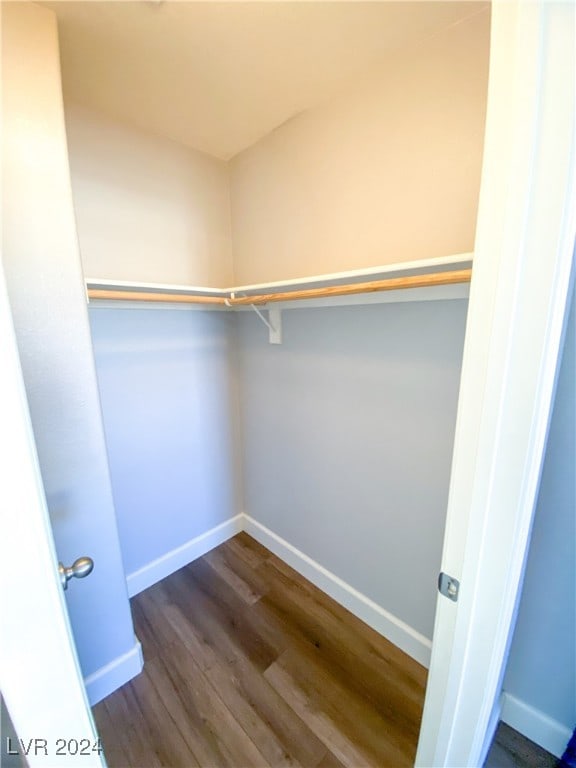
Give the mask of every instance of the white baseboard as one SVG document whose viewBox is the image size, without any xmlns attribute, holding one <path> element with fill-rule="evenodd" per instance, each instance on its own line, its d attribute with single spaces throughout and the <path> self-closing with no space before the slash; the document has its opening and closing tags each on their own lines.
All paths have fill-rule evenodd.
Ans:
<svg viewBox="0 0 576 768">
<path fill-rule="evenodd" d="M 243 515 L 239 514 L 205 532 L 127 576 L 127 585 L 129 597 L 132 597 L 173 573 L 227 540 L 243 530 Z"/>
<path fill-rule="evenodd" d="M 316 562 L 260 523 L 244 513 L 243 518 L 243 530 L 317 586 L 326 593 L 425 667 L 429 667 L 432 644 L 430 640 L 393 615 Z"/>
<path fill-rule="evenodd" d="M 94 705 L 126 683 L 141 672 L 144 664 L 141 645 L 135 637 L 135 643 L 131 650 L 119 657 L 85 678 L 84 682 L 90 705 Z"/>
<path fill-rule="evenodd" d="M 228 520 L 150 563 L 127 577 L 128 593 L 132 597 L 226 541 L 243 530 L 254 538 L 326 593 L 425 667 L 429 667 L 432 644 L 430 640 L 399 619 L 303 553 L 269 529 L 246 514 L 242 513 Z"/>
<path fill-rule="evenodd" d="M 564 751 L 572 734 L 570 729 L 557 721 L 549 717 L 543 712 L 532 707 L 521 700 L 504 691 L 502 695 L 502 711 L 501 718 L 505 723 L 545 749 L 556 757 L 560 758 Z"/>
</svg>

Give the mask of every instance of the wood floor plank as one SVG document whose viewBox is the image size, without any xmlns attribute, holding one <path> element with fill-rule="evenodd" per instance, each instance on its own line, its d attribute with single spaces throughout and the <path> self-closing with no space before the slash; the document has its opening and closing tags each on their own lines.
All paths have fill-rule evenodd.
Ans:
<svg viewBox="0 0 576 768">
<path fill-rule="evenodd" d="M 161 768 L 161 762 L 157 752 L 139 708 L 126 699 L 125 694 L 130 682 L 106 698 L 104 704 L 111 720 L 115 727 L 112 732 L 100 732 L 105 750 L 108 743 L 117 740 L 124 750 L 131 766 L 137 766 L 141 768 Z"/>
<path fill-rule="evenodd" d="M 132 600 L 132 614 L 134 625 L 134 631 L 141 644 L 143 655 L 145 662 L 162 654 L 163 650 L 162 638 L 161 634 L 155 626 L 151 624 L 144 610 L 144 605 L 146 601 L 150 599 L 149 595 L 144 594 L 140 601 Z"/>
<path fill-rule="evenodd" d="M 336 757 L 329 749 L 321 761 L 316 768 L 345 768 L 344 764 L 339 760 Z"/>
<path fill-rule="evenodd" d="M 165 618 L 176 629 L 184 647 L 220 696 L 234 717 L 251 739 L 270 765 L 279 766 L 299 766 L 298 761 L 291 757 L 286 747 L 291 744 L 284 745 L 275 732 L 269 721 L 261 716 L 260 707 L 250 697 L 245 695 L 238 673 L 238 664 L 233 665 L 218 656 L 211 645 L 207 644 L 195 631 L 193 626 L 189 623 L 176 606 L 168 606 L 165 612 Z M 249 673 L 259 679 L 257 670 L 251 669 Z"/>
<path fill-rule="evenodd" d="M 325 746 L 290 708 L 268 682 L 245 657 L 239 656 L 230 661 L 220 656 L 211 644 L 202 637 L 175 606 L 168 606 L 165 612 L 165 618 L 177 631 L 183 644 L 226 703 L 233 714 L 272 765 L 300 765 L 312 768 L 324 757 L 326 750 Z"/>
<path fill-rule="evenodd" d="M 303 640 L 318 650 L 318 655 L 332 663 L 335 671 L 339 670 L 342 678 L 359 693 L 371 699 L 377 707 L 394 719 L 400 711 L 404 721 L 416 738 L 419 731 L 425 687 L 425 670 L 412 659 L 403 654 L 382 638 L 377 642 L 369 642 L 335 616 L 324 604 L 324 597 L 319 599 L 319 591 L 300 577 L 298 582 L 290 579 L 278 570 L 273 563 L 268 562 L 264 568 L 271 582 L 269 593 L 260 601 L 259 610 L 267 613 L 270 623 L 274 616 L 292 629 L 293 641 Z"/>
<path fill-rule="evenodd" d="M 169 710 L 172 718 L 180 730 L 186 733 L 187 743 L 192 743 L 194 752 L 200 765 L 229 766 L 230 758 L 226 750 L 221 749 L 218 738 L 211 726 L 205 724 L 200 713 L 194 703 L 194 699 L 189 694 L 185 687 L 180 685 L 178 680 L 174 681 L 163 657 L 154 659 L 149 665 L 149 673 L 155 688 Z"/>
<path fill-rule="evenodd" d="M 183 571 L 174 575 L 166 589 L 171 605 L 175 606 L 187 619 L 194 627 L 197 634 L 205 645 L 211 647 L 213 651 L 228 662 L 233 662 L 237 657 L 246 655 L 245 649 L 236 636 L 228 631 L 226 623 L 215 611 L 211 600 L 197 586 L 193 579 Z M 179 637 L 171 623 L 166 623 L 175 641 Z M 267 661 L 275 655 L 266 655 Z M 261 664 L 257 664 L 257 668 L 261 670 Z M 162 616 L 166 615 L 165 608 Z"/>
<path fill-rule="evenodd" d="M 97 729 L 99 734 L 105 734 L 105 740 L 101 739 L 107 764 L 111 768 L 123 768 L 130 765 L 130 760 L 121 742 L 120 735 L 116 729 L 104 702 L 99 702 L 93 709 L 93 713 Z"/>
<path fill-rule="evenodd" d="M 301 671 L 304 682 L 308 679 L 313 682 L 317 679 L 325 679 L 325 691 L 332 690 L 331 701 L 338 701 L 343 695 L 348 702 L 346 711 L 350 716 L 360 701 L 382 721 L 380 729 L 386 732 L 386 739 L 404 748 L 409 744 L 417 744 L 422 708 L 422 704 L 414 711 L 412 705 L 403 696 L 401 691 L 389 685 L 383 690 L 375 703 L 372 682 L 354 680 L 350 683 L 350 678 L 361 668 L 354 664 L 353 657 L 345 669 L 333 663 L 331 656 L 323 653 L 325 649 L 322 642 L 319 647 L 295 638 L 290 647 L 280 658 L 283 664 L 287 659 L 293 660 L 293 668 Z"/>
<path fill-rule="evenodd" d="M 230 547 L 250 565 L 254 569 L 266 562 L 272 553 L 245 532 L 241 532 L 225 543 Z"/>
<path fill-rule="evenodd" d="M 426 678 L 422 668 L 367 627 L 247 535 L 240 535 L 132 599 L 135 628 L 144 648 L 145 671 L 94 709 L 111 768 L 157 768 L 161 766 L 216 768 L 397 768 L 410 765 L 416 746 Z"/>
<path fill-rule="evenodd" d="M 157 692 L 151 679 L 149 669 L 153 669 L 158 661 L 158 657 L 148 663 L 147 668 L 124 688 L 124 694 L 131 709 L 139 708 L 152 743 L 161 765 L 165 768 L 194 768 L 200 765 L 194 753 L 173 720 Z"/>
<path fill-rule="evenodd" d="M 185 740 L 193 754 L 195 760 L 194 765 L 206 765 L 206 752 L 204 748 L 204 728 L 200 717 L 195 711 L 191 713 L 188 704 L 186 691 L 178 686 L 174 681 L 165 666 L 164 657 L 158 657 L 147 663 L 147 674 L 159 698 L 164 705 L 176 727 Z M 227 761 L 223 759 L 215 759 L 214 765 L 227 765 Z M 211 750 L 208 755 L 212 761 L 214 754 Z M 166 651 L 171 652 L 170 646 Z"/>
<path fill-rule="evenodd" d="M 370 656 L 374 654 L 389 662 L 396 664 L 400 667 L 406 667 L 406 672 L 420 688 L 425 688 L 427 680 L 427 670 L 397 647 L 317 587 L 271 552 L 267 562 L 277 571 L 283 574 L 295 586 L 306 591 L 321 605 L 341 624 L 342 630 L 347 636 L 353 635 L 356 644 L 360 643 L 362 653 Z"/>
<path fill-rule="evenodd" d="M 356 746 L 353 740 L 342 734 L 327 714 L 317 707 L 315 702 L 311 701 L 304 691 L 300 689 L 288 672 L 275 662 L 266 672 L 265 676 L 287 703 L 309 726 L 318 737 L 336 756 L 347 768 L 370 768 L 373 764 Z"/>
<path fill-rule="evenodd" d="M 234 591 L 239 598 L 249 605 L 258 601 L 267 590 L 264 579 L 252 568 L 246 564 L 244 560 L 232 550 L 223 545 L 205 555 L 203 560 L 209 564 Z"/>
<path fill-rule="evenodd" d="M 207 563 L 200 559 L 181 571 L 182 578 L 187 581 L 189 588 L 195 591 L 195 601 L 202 594 L 205 609 L 221 627 L 243 650 L 246 656 L 252 660 L 259 669 L 264 670 L 272 663 L 285 648 L 283 637 L 270 632 L 271 627 L 257 615 L 247 609 L 246 604 L 231 590 L 223 579 Z"/>
<path fill-rule="evenodd" d="M 245 731 L 233 716 L 212 685 L 183 646 L 178 645 L 170 648 L 164 658 L 156 658 L 150 665 L 150 674 L 158 688 L 162 689 L 164 696 L 171 700 L 170 706 L 174 714 L 179 711 L 179 719 L 187 723 L 188 737 L 202 766 L 226 766 L 234 768 L 240 765 L 263 767 L 270 765 Z"/>
<path fill-rule="evenodd" d="M 559 761 L 551 754 L 541 747 L 528 739 L 503 722 L 500 722 L 483 768 L 555 768 Z"/>
<path fill-rule="evenodd" d="M 250 584 L 253 590 L 263 595 L 268 591 L 268 581 L 260 575 L 259 569 L 265 562 L 259 553 L 256 554 L 251 550 L 241 545 L 237 546 L 236 537 L 229 540 L 216 549 L 222 554 L 231 568 L 246 581 Z"/>
<path fill-rule="evenodd" d="M 383 711 L 377 708 L 365 697 L 350 688 L 334 670 L 332 666 L 310 648 L 304 646 L 299 648 L 294 647 L 285 652 L 275 664 L 281 667 L 290 675 L 294 682 L 316 706 L 328 715 L 342 733 L 348 736 L 365 755 L 376 764 L 384 766 L 410 765 L 415 756 L 415 746 L 417 739 L 396 712 L 393 718 L 390 707 Z M 395 705 L 401 712 L 401 702 L 395 701 Z M 346 701 L 346 707 L 341 706 L 342 701 Z"/>
</svg>

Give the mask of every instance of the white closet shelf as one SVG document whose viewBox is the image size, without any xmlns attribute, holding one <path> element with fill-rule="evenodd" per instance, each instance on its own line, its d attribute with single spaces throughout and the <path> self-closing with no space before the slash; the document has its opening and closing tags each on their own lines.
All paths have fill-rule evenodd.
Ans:
<svg viewBox="0 0 576 768">
<path fill-rule="evenodd" d="M 471 277 L 472 253 L 408 262 L 402 262 L 364 269 L 327 274 L 267 283 L 234 286 L 227 288 L 213 288 L 185 285 L 133 282 L 94 278 L 86 278 L 87 297 L 91 301 L 108 301 L 198 304 L 227 309 L 240 308 L 247 305 L 261 305 L 279 302 L 284 303 L 305 300 L 337 297 L 468 283 Z M 382 278 L 378 280 L 365 281 L 365 277 Z"/>
</svg>

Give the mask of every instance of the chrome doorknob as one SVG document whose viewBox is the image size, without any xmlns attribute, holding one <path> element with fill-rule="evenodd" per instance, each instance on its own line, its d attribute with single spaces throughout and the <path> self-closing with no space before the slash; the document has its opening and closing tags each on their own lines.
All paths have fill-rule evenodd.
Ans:
<svg viewBox="0 0 576 768">
<path fill-rule="evenodd" d="M 60 561 L 58 569 L 62 586 L 64 590 L 66 590 L 68 581 L 73 577 L 78 578 L 84 578 L 92 572 L 94 565 L 94 563 L 92 559 L 88 557 L 80 557 L 69 567 L 65 567 Z"/>
</svg>

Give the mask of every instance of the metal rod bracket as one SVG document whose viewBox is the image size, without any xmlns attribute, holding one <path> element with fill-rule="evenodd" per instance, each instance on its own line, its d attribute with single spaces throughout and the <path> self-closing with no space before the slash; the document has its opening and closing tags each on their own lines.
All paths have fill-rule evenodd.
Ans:
<svg viewBox="0 0 576 768">
<path fill-rule="evenodd" d="M 281 310 L 276 307 L 268 310 L 268 318 L 266 318 L 258 308 L 254 304 L 250 304 L 250 306 L 269 330 L 269 344 L 282 344 L 282 317 Z"/>
</svg>

